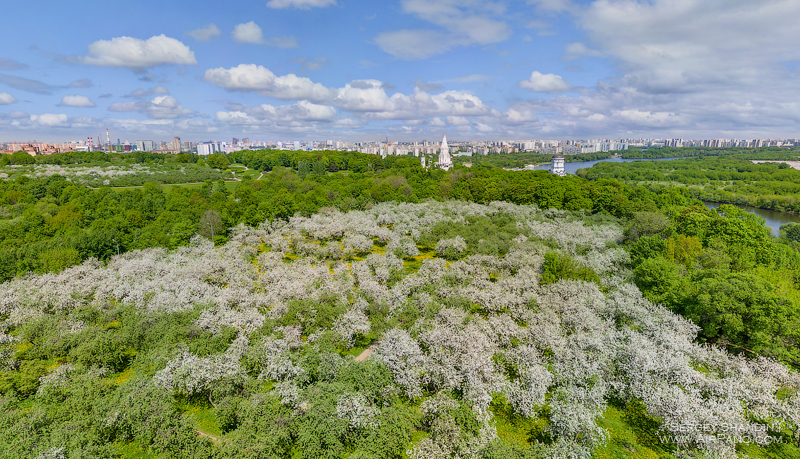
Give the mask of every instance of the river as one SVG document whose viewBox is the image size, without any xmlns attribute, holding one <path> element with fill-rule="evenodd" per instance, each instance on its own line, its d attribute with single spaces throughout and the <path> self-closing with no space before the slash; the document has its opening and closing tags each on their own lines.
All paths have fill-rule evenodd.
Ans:
<svg viewBox="0 0 800 459">
<path fill-rule="evenodd" d="M 779 237 L 779 230 L 781 225 L 792 222 L 800 223 L 800 215 L 764 209 L 743 205 L 733 204 L 733 205 L 761 217 L 765 220 L 767 226 L 771 228 L 774 236 Z M 709 209 L 717 209 L 722 203 L 705 202 L 704 203 Z"/>
<path fill-rule="evenodd" d="M 771 228 L 775 237 L 779 237 L 779 230 L 781 225 L 791 222 L 800 223 L 800 215 L 764 209 L 743 205 L 739 205 L 733 204 L 740 208 L 761 217 L 765 220 L 767 226 Z M 568 174 L 574 174 L 578 169 L 589 168 L 600 162 L 622 162 L 645 161 L 657 161 L 679 159 L 686 159 L 683 158 L 634 159 L 609 158 L 600 160 L 565 163 L 565 169 Z M 549 170 L 551 167 L 551 163 L 536 166 L 535 170 Z M 706 206 L 712 209 L 718 208 L 721 204 L 719 203 L 706 202 Z"/>
<path fill-rule="evenodd" d="M 589 168 L 600 162 L 615 162 L 619 163 L 641 161 L 659 161 L 679 159 L 686 159 L 686 157 L 680 157 L 678 158 L 667 158 L 645 159 L 634 159 L 612 158 L 591 161 L 569 162 L 565 162 L 565 169 L 566 173 L 574 175 L 578 169 Z M 546 163 L 538 166 L 533 170 L 550 170 L 552 166 L 551 163 Z"/>
</svg>

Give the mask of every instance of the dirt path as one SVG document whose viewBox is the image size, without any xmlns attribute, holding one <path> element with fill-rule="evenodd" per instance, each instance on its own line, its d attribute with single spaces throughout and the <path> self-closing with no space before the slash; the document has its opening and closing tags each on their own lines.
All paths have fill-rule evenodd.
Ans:
<svg viewBox="0 0 800 459">
<path fill-rule="evenodd" d="M 371 354 L 374 350 L 374 349 L 378 344 L 379 343 L 375 342 L 365 349 L 362 353 L 358 355 L 355 359 L 356 362 L 361 362 L 366 360 Z"/>
<path fill-rule="evenodd" d="M 199 430 L 195 429 L 196 433 L 202 436 L 206 437 L 217 443 L 222 442 L 224 442 L 224 440 L 219 439 L 209 434 L 203 432 Z"/>
<path fill-rule="evenodd" d="M 232 176 L 233 174 L 233 179 L 237 181 L 241 181 L 242 179 L 237 177 L 236 175 L 236 171 L 232 170 L 231 169 Z M 250 169 L 246 166 L 242 166 L 244 167 L 244 171 L 241 172 L 245 172 L 249 170 Z"/>
</svg>

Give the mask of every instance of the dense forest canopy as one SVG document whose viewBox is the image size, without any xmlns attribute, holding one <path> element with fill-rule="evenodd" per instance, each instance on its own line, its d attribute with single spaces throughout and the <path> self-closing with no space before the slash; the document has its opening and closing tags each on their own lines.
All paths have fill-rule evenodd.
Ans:
<svg viewBox="0 0 800 459">
<path fill-rule="evenodd" d="M 754 163 L 752 158 L 735 156 L 709 157 L 667 161 L 647 161 L 628 163 L 600 163 L 589 169 L 582 170 L 577 174 L 590 180 L 609 179 L 619 180 L 632 185 L 644 186 L 653 191 L 679 187 L 692 197 L 707 201 L 748 205 L 780 211 L 800 212 L 800 170 L 796 170 L 784 162 L 772 162 Z M 797 161 L 799 157 L 795 154 L 781 158 L 785 161 Z"/>
<path fill-rule="evenodd" d="M 372 156 L 346 152 L 290 152 L 264 150 L 201 158 L 191 155 L 65 155 L 49 164 L 7 165 L 17 172 L 0 181 L 0 371 L 0 457 L 359 457 L 599 458 L 604 457 L 800 457 L 800 331 L 800 229 L 788 227 L 775 239 L 760 219 L 731 205 L 708 210 L 688 186 L 664 186 L 587 171 L 587 178 L 535 172 L 512 172 L 481 164 L 446 171 L 421 169 L 417 158 Z M 90 188 L 76 178 L 73 167 L 98 167 L 106 158 L 112 166 L 188 165 L 224 176 L 198 184 Z M 642 164 L 671 164 L 672 172 L 690 178 L 693 165 L 716 165 L 728 182 L 743 186 L 767 177 L 788 185 L 795 173 L 777 164 L 758 165 L 728 157 L 625 164 L 639 175 Z M 57 165 L 67 174 L 36 176 L 36 170 Z"/>
</svg>

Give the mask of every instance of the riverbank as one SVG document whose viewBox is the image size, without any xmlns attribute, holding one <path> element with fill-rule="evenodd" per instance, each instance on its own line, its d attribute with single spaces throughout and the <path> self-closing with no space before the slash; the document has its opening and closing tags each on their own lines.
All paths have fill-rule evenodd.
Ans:
<svg viewBox="0 0 800 459">
<path fill-rule="evenodd" d="M 710 209 L 715 209 L 724 204 L 729 204 L 737 207 L 750 213 L 757 215 L 765 220 L 766 225 L 771 228 L 775 237 L 779 236 L 781 226 L 788 223 L 800 223 L 800 214 L 795 213 L 783 212 L 749 206 L 730 203 L 723 203 L 704 201 L 702 202 Z"/>
</svg>

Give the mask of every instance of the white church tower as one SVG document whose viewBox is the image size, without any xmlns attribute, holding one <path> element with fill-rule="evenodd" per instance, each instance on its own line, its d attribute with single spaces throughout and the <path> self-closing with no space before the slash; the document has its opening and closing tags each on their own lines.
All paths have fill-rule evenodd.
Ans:
<svg viewBox="0 0 800 459">
<path fill-rule="evenodd" d="M 449 151 L 449 149 L 446 138 L 446 135 L 444 135 L 443 140 L 441 144 L 438 165 L 440 168 L 446 171 L 452 168 L 453 166 L 452 160 Z"/>
</svg>

